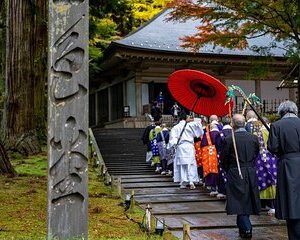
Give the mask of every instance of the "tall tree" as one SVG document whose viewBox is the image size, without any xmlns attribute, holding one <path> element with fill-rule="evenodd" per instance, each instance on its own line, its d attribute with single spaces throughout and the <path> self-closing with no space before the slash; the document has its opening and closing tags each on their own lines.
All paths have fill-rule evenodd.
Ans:
<svg viewBox="0 0 300 240">
<path fill-rule="evenodd" d="M 4 72 L 5 52 L 5 24 L 6 20 L 5 7 L 6 1 L 4 0 L 0 2 L 0 120 L 2 117 L 3 102 L 4 88 Z M 1 140 L 0 141 L 0 174 L 10 174 L 15 175 L 15 171 L 9 160 L 9 158 L 5 148 Z"/>
<path fill-rule="evenodd" d="M 173 8 L 170 19 L 173 20 L 185 21 L 189 19 L 199 20 L 199 25 L 198 30 L 193 36 L 183 36 L 183 46 L 193 50 L 197 50 L 206 43 L 211 43 L 231 48 L 238 48 L 242 49 L 247 47 L 249 39 L 268 34 L 272 35 L 276 40 L 285 42 L 286 49 L 289 56 L 289 59 L 298 63 L 300 62 L 300 0 L 245 0 L 241 1 L 231 0 L 208 0 L 204 1 L 186 0 L 173 0 L 169 6 Z M 298 75 L 298 93 L 300 93 L 300 78 Z M 298 97 L 298 106 L 300 106 L 300 97 Z"/>
<path fill-rule="evenodd" d="M 45 130 L 46 108 L 45 87 L 47 76 L 47 1 L 43 0 L 7 0 L 7 25 L 6 42 L 5 87 L 5 104 L 2 125 L 5 141 L 9 146 L 25 154 L 37 153 L 41 149 L 36 141 L 41 132 Z"/>
<path fill-rule="evenodd" d="M 6 19 L 5 10 L 5 6 L 6 0 L 4 0 L 0 2 L 0 112 L 2 112 L 3 106 L 4 85 L 4 71 L 5 53 L 5 23 Z M 3 114 L 0 114 L 0 120 L 2 115 Z"/>
<path fill-rule="evenodd" d="M 103 53 L 112 40 L 119 39 L 138 27 L 150 19 L 165 7 L 170 0 L 94 0 L 90 0 L 90 69 L 90 79 L 96 77 L 100 70 L 100 65 L 103 57 Z"/>
</svg>

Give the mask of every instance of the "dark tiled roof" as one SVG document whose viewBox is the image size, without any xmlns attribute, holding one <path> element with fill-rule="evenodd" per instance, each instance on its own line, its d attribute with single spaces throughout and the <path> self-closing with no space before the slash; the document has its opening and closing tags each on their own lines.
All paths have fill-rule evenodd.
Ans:
<svg viewBox="0 0 300 240">
<path fill-rule="evenodd" d="M 140 49 L 151 50 L 175 52 L 190 52 L 190 50 L 181 47 L 181 42 L 180 38 L 187 35 L 193 35 L 196 31 L 196 26 L 200 25 L 200 21 L 194 21 L 190 20 L 185 22 L 175 22 L 171 21 L 167 22 L 166 18 L 170 11 L 171 10 L 165 10 L 146 24 L 122 39 L 114 42 L 116 44 Z M 284 48 L 284 44 L 277 42 L 270 36 L 262 36 L 260 37 L 249 40 L 249 48 L 243 50 L 235 49 L 230 49 L 210 44 L 206 45 L 199 50 L 199 53 L 211 54 L 232 55 L 257 56 L 264 55 L 254 50 L 259 48 L 266 47 L 267 55 L 270 55 L 284 58 L 286 51 L 281 48 Z"/>
</svg>

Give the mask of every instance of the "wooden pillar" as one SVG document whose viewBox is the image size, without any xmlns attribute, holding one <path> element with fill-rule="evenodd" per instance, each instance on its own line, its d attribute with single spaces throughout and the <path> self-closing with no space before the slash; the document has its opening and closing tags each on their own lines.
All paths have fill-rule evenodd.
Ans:
<svg viewBox="0 0 300 240">
<path fill-rule="evenodd" d="M 88 166 L 88 53 L 88 31 L 89 27 L 88 18 L 88 0 L 73 1 L 61 0 L 49 0 L 49 23 L 48 27 L 49 31 L 48 78 L 48 239 L 87 239 L 88 231 L 88 174 L 87 170 Z"/>
<path fill-rule="evenodd" d="M 98 98 L 99 94 L 98 93 L 100 92 L 96 91 L 95 94 L 95 110 L 94 108 L 95 114 L 95 125 L 98 125 L 100 120 L 99 117 L 99 96 Z"/>
<path fill-rule="evenodd" d="M 296 89 L 294 88 L 289 88 L 289 100 L 296 102 L 297 101 L 296 96 Z"/>
<path fill-rule="evenodd" d="M 136 100 L 136 116 L 141 116 L 142 114 L 142 83 L 138 82 L 134 83 L 136 84 L 135 94 Z"/>
<path fill-rule="evenodd" d="M 111 87 L 109 87 L 108 90 L 108 121 L 111 121 L 112 119 L 112 100 L 111 91 Z"/>
<path fill-rule="evenodd" d="M 257 95 L 260 99 L 261 97 L 261 80 L 255 80 L 255 91 L 256 97 Z"/>
</svg>

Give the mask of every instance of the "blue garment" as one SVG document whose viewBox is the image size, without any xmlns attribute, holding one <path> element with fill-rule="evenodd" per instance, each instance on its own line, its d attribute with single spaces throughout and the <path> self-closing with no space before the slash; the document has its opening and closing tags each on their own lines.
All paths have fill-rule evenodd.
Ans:
<svg viewBox="0 0 300 240">
<path fill-rule="evenodd" d="M 237 215 L 237 226 L 241 232 L 252 231 L 252 225 L 250 220 L 249 215 Z"/>
<path fill-rule="evenodd" d="M 165 143 L 168 144 L 169 140 L 169 130 L 165 129 L 165 131 L 163 128 L 162 133 L 163 134 L 165 141 Z M 157 136 L 157 142 L 159 142 L 163 141 L 161 134 L 159 133 Z"/>
</svg>

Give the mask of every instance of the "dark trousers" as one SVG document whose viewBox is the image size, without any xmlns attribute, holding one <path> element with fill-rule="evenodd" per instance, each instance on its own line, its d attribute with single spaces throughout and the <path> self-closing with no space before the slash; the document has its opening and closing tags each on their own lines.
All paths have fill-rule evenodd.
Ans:
<svg viewBox="0 0 300 240">
<path fill-rule="evenodd" d="M 162 171 L 165 171 L 170 170 L 168 171 L 173 171 L 173 163 L 172 163 L 168 165 L 167 164 L 167 160 L 166 159 L 162 159 L 161 161 L 162 167 Z"/>
<path fill-rule="evenodd" d="M 168 170 L 173 172 L 174 164 L 172 163 L 170 164 L 169 164 L 167 168 L 168 168 Z"/>
<path fill-rule="evenodd" d="M 287 219 L 286 222 L 287 223 L 288 237 L 289 240 L 299 240 L 300 238 L 300 219 Z"/>
<path fill-rule="evenodd" d="M 201 166 L 200 165 L 197 169 L 199 177 L 199 178 L 203 179 L 203 167 Z"/>
<path fill-rule="evenodd" d="M 166 159 L 162 159 L 161 161 L 162 167 L 162 171 L 167 171 L 167 160 Z"/>
<path fill-rule="evenodd" d="M 241 232 L 245 233 L 247 231 L 252 231 L 252 225 L 250 220 L 249 215 L 237 215 L 237 226 Z"/>
<path fill-rule="evenodd" d="M 219 173 L 218 183 L 217 188 L 218 186 L 218 193 L 220 193 L 226 195 L 226 191 L 224 177 L 220 174 Z"/>
</svg>

